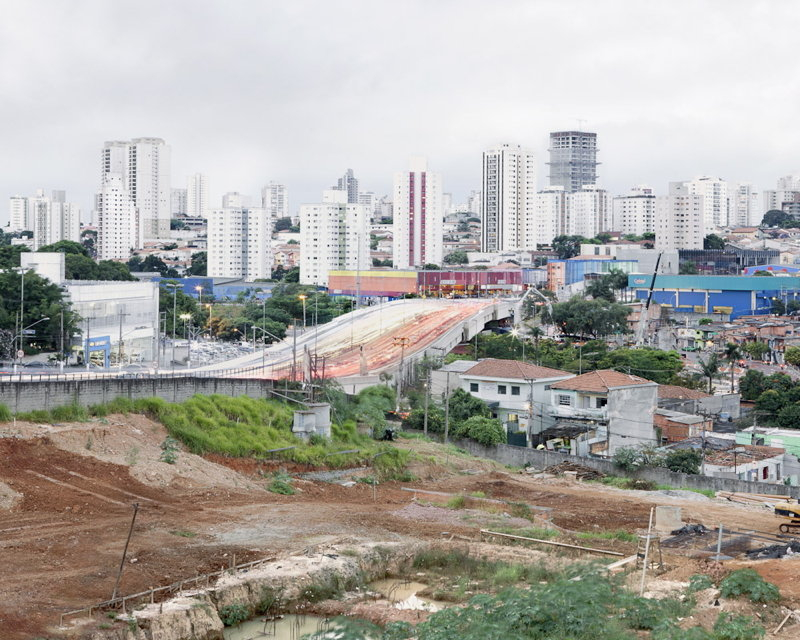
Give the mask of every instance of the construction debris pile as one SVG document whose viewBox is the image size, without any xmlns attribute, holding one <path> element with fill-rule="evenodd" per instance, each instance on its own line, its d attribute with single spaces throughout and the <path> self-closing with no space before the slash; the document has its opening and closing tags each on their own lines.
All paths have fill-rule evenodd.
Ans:
<svg viewBox="0 0 800 640">
<path fill-rule="evenodd" d="M 747 552 L 748 559 L 773 559 L 795 554 L 800 553 L 800 541 L 794 541 L 784 544 L 777 544 L 751 550 Z"/>
<path fill-rule="evenodd" d="M 588 467 L 578 464 L 566 461 L 546 468 L 545 473 L 556 475 L 561 475 L 567 472 L 576 472 L 577 479 L 582 480 L 598 480 L 606 476 L 602 473 Z"/>
<path fill-rule="evenodd" d="M 669 533 L 673 536 L 698 536 L 708 534 L 711 530 L 700 524 L 688 524 Z"/>
</svg>

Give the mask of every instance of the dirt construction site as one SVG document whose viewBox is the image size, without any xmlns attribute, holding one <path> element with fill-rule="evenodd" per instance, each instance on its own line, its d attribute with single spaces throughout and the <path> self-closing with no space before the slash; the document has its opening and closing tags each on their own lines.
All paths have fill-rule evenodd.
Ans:
<svg viewBox="0 0 800 640">
<path fill-rule="evenodd" d="M 412 449 L 412 482 L 386 482 L 375 487 L 337 474 L 303 475 L 309 470 L 274 461 L 194 455 L 180 450 L 174 465 L 161 461 L 164 427 L 141 415 L 115 415 L 85 423 L 46 425 L 19 422 L 0 425 L 0 639 L 88 637 L 95 626 L 70 619 L 59 628 L 61 614 L 108 600 L 112 594 L 135 503 L 139 505 L 118 592 L 125 596 L 253 560 L 297 554 L 331 545 L 416 541 L 491 546 L 481 540 L 480 529 L 522 526 L 552 527 L 582 544 L 630 555 L 637 552 L 636 542 L 601 535 L 607 532 L 646 533 L 652 506 L 677 506 L 685 523 L 775 534 L 779 521 L 760 504 L 747 505 L 688 492 L 624 490 L 562 476 L 506 468 L 424 440 L 401 440 L 396 446 Z M 733 552 L 725 567 L 751 566 L 781 589 L 784 607 L 800 609 L 800 582 L 795 579 L 800 559 L 790 556 L 753 560 Z M 662 546 L 666 570 L 656 580 L 684 581 L 710 563 L 702 545 Z M 267 475 L 281 468 L 293 476 L 294 496 L 267 492 Z M 533 521 L 519 517 L 509 505 L 520 503 L 530 506 Z M 798 625 L 787 625 L 781 637 L 799 637 Z M 453 495 L 465 496 L 461 508 L 446 505 Z"/>
</svg>

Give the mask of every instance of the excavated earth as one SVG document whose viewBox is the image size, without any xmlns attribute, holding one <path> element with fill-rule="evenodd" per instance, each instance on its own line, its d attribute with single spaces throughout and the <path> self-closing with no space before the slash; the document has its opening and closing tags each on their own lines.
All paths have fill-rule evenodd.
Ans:
<svg viewBox="0 0 800 640">
<path fill-rule="evenodd" d="M 330 545 L 409 544 L 466 538 L 478 541 L 480 528 L 526 525 L 503 502 L 523 502 L 535 508 L 534 524 L 577 532 L 644 531 L 652 505 L 663 504 L 682 507 L 684 521 L 762 531 L 777 531 L 777 521 L 767 510 L 715 500 L 684 499 L 655 492 L 624 491 L 593 483 L 536 478 L 466 456 L 444 454 L 439 446 L 415 440 L 398 443 L 418 453 L 412 466 L 417 482 L 381 484 L 376 490 L 361 482 L 352 486 L 295 479 L 296 495 L 284 496 L 267 492 L 263 474 L 281 467 L 280 463 L 209 456 L 204 458 L 180 451 L 175 465 L 159 461 L 165 428 L 142 416 L 113 416 L 92 422 L 60 425 L 0 424 L 0 639 L 60 638 L 59 614 L 103 601 L 111 597 L 135 502 L 139 507 L 119 591 L 128 594 L 172 583 L 249 560 L 315 552 Z M 800 590 L 793 578 L 798 558 L 789 556 L 778 560 L 735 561 L 736 565 L 751 565 L 780 586 L 789 606 L 800 604 Z M 674 579 L 683 580 L 696 571 L 696 561 L 677 553 L 670 558 Z M 445 508 L 448 497 L 422 491 L 467 495 L 478 492 L 495 501 L 468 498 L 463 511 Z M 636 546 L 615 540 L 592 540 L 590 545 L 632 554 Z M 82 624 L 70 637 L 89 637 L 91 627 Z M 282 465 L 290 472 L 308 471 L 296 466 Z"/>
</svg>

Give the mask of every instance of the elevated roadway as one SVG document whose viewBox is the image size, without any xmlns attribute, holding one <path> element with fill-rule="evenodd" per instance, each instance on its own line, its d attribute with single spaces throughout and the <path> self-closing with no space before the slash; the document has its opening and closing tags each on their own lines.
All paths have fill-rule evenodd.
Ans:
<svg viewBox="0 0 800 640">
<path fill-rule="evenodd" d="M 318 375 L 327 378 L 337 378 L 347 389 L 374 383 L 381 373 L 396 375 L 402 359 L 407 365 L 427 355 L 441 355 L 484 329 L 485 323 L 509 317 L 515 301 L 499 299 L 408 299 L 363 308 L 339 317 L 327 324 L 290 335 L 282 342 L 228 362 L 226 366 L 246 369 L 245 376 L 300 380 L 307 376 L 311 361 L 315 359 Z M 214 370 L 213 366 L 202 370 Z"/>
</svg>

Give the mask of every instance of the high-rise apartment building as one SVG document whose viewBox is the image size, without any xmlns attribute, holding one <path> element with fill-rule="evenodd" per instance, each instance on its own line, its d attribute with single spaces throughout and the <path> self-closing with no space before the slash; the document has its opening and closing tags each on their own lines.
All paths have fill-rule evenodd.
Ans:
<svg viewBox="0 0 800 640">
<path fill-rule="evenodd" d="M 651 187 L 644 185 L 639 185 L 632 188 L 627 195 L 614 197 L 612 206 L 613 212 L 611 230 L 627 234 L 640 235 L 655 232 L 655 219 L 656 197 Z"/>
<path fill-rule="evenodd" d="M 441 265 L 443 257 L 443 221 L 442 198 L 442 179 L 440 174 L 428 171 L 426 159 L 421 157 L 411 158 L 409 171 L 395 173 L 394 178 L 393 219 L 393 259 L 395 268 L 404 269 L 433 264 Z"/>
<path fill-rule="evenodd" d="M 348 168 L 343 176 L 339 178 L 336 185 L 330 188 L 332 189 L 344 191 L 347 195 L 347 203 L 354 204 L 358 204 L 359 190 L 359 182 L 352 169 Z"/>
<path fill-rule="evenodd" d="M 611 224 L 611 211 L 609 195 L 607 191 L 592 185 L 584 185 L 579 191 L 571 192 L 566 194 L 565 234 L 570 235 L 580 235 L 588 238 L 592 238 L 602 231 L 610 230 Z"/>
<path fill-rule="evenodd" d="M 728 193 L 729 225 L 742 227 L 751 226 L 757 226 L 760 222 L 763 216 L 764 211 L 761 210 L 760 196 L 751 183 L 730 183 Z"/>
<path fill-rule="evenodd" d="M 711 233 L 718 228 L 728 226 L 729 222 L 728 201 L 728 183 L 722 179 L 706 176 L 701 176 L 685 183 L 689 194 L 693 194 L 703 196 L 703 219 L 705 234 Z"/>
<path fill-rule="evenodd" d="M 80 209 L 76 204 L 67 202 L 64 190 L 57 190 L 52 192 L 51 196 L 46 196 L 44 189 L 39 189 L 33 197 L 11 196 L 9 204 L 10 219 L 9 230 L 14 231 L 26 230 L 33 232 L 33 247 L 35 251 L 43 246 L 63 240 L 80 242 Z"/>
<path fill-rule="evenodd" d="M 258 279 L 267 279 L 271 277 L 272 258 L 271 241 L 273 221 L 264 208 L 252 208 L 238 206 L 210 210 L 207 231 L 208 277 L 232 277 L 252 281 Z"/>
<path fill-rule="evenodd" d="M 321 286 L 328 286 L 328 275 L 331 270 L 368 270 L 371 264 L 369 242 L 369 226 L 370 212 L 366 206 L 347 202 L 347 195 L 345 191 L 336 189 L 323 192 L 323 203 L 301 205 L 300 210 L 301 231 L 300 258 L 300 283 Z"/>
<path fill-rule="evenodd" d="M 687 183 L 674 182 L 669 184 L 669 194 L 665 196 L 657 196 L 656 201 L 656 238 L 655 245 L 658 250 L 693 249 L 702 249 L 705 235 L 705 220 L 706 210 L 703 196 L 697 193 L 691 193 Z"/>
<path fill-rule="evenodd" d="M 171 159 L 171 149 L 161 138 L 137 138 L 130 141 L 107 141 L 101 153 L 101 189 L 107 174 L 115 174 L 122 178 L 122 191 L 127 193 L 134 205 L 134 215 L 138 217 L 138 225 L 141 237 L 145 239 L 169 239 L 172 202 L 170 167 Z"/>
<path fill-rule="evenodd" d="M 171 188 L 171 213 L 172 217 L 187 216 L 187 189 L 179 188 Z"/>
<path fill-rule="evenodd" d="M 196 173 L 188 178 L 186 193 L 186 211 L 188 216 L 198 218 L 207 218 L 209 206 L 208 183 L 206 176 L 201 173 Z"/>
<path fill-rule="evenodd" d="M 482 223 L 481 250 L 485 252 L 510 251 L 521 249 L 535 249 L 535 246 L 526 246 L 525 226 L 530 224 L 534 214 L 534 202 L 536 191 L 535 159 L 533 153 L 517 145 L 504 144 L 483 153 L 481 219 Z"/>
<path fill-rule="evenodd" d="M 377 218 L 379 214 L 378 198 L 374 192 L 360 192 L 358 195 L 358 204 L 366 207 L 369 212 L 372 219 Z"/>
<path fill-rule="evenodd" d="M 481 191 L 471 191 L 468 197 L 467 202 L 467 207 L 468 211 L 474 214 L 474 217 L 480 217 L 481 213 L 481 209 L 482 195 Z"/>
<path fill-rule="evenodd" d="M 270 216 L 274 219 L 289 217 L 289 212 L 288 191 L 285 184 L 271 181 L 262 188 L 262 207 L 267 210 Z"/>
<path fill-rule="evenodd" d="M 222 208 L 251 208 L 252 204 L 252 199 L 250 196 L 237 192 L 227 192 L 222 197 Z"/>
<path fill-rule="evenodd" d="M 104 174 L 100 191 L 95 196 L 95 220 L 98 226 L 97 249 L 97 259 L 102 260 L 127 260 L 132 250 L 143 247 L 142 231 L 133 198 L 125 187 L 125 182 L 121 174 L 113 172 Z"/>
<path fill-rule="evenodd" d="M 786 204 L 800 202 L 800 175 L 796 174 L 792 174 L 779 178 L 777 182 L 777 188 L 773 190 L 764 190 L 763 195 L 762 210 L 756 221 L 760 223 L 763 214 L 770 210 L 784 210 Z"/>
<path fill-rule="evenodd" d="M 597 185 L 597 133 L 574 131 L 562 131 L 550 133 L 549 163 L 549 186 L 562 186 L 567 193 L 578 191 L 586 185 Z"/>
<path fill-rule="evenodd" d="M 561 186 L 547 188 L 537 193 L 534 200 L 534 214 L 532 218 L 533 227 L 531 231 L 532 238 L 525 243 L 534 250 L 537 244 L 549 245 L 555 236 L 565 234 L 567 194 Z"/>
<path fill-rule="evenodd" d="M 33 230 L 28 215 L 28 198 L 24 196 L 16 195 L 10 197 L 9 204 L 9 223 L 8 228 L 10 232 L 27 231 Z"/>
</svg>

